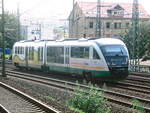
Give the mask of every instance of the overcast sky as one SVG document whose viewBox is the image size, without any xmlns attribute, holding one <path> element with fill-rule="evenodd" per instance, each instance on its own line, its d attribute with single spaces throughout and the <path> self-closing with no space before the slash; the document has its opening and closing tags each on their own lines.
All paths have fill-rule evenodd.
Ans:
<svg viewBox="0 0 150 113">
<path fill-rule="evenodd" d="M 67 19 L 72 8 L 72 1 L 74 0 L 4 0 L 5 4 L 5 9 L 10 10 L 8 11 L 15 12 L 17 9 L 17 3 L 19 3 L 20 8 L 21 18 L 27 18 L 31 17 L 42 18 L 52 18 Z M 150 15 L 150 6 L 149 8 L 150 1 L 148 0 L 139 0 L 139 1 L 144 7 L 148 12 Z M 103 2 L 123 2 L 128 3 L 126 2 L 131 2 L 134 0 L 100 0 Z M 80 1 L 90 1 L 95 2 L 98 0 L 77 0 Z"/>
</svg>

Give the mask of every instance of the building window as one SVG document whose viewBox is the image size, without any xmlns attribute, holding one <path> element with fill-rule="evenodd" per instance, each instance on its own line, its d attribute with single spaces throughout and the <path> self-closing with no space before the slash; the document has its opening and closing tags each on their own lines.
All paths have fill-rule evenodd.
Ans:
<svg viewBox="0 0 150 113">
<path fill-rule="evenodd" d="M 89 22 L 89 28 L 93 28 L 93 22 Z"/>
<path fill-rule="evenodd" d="M 121 29 L 122 24 L 121 23 L 121 22 L 117 23 L 114 23 L 114 29 Z"/>
<path fill-rule="evenodd" d="M 121 23 L 118 23 L 118 28 L 121 29 Z"/>
<path fill-rule="evenodd" d="M 110 22 L 107 22 L 106 24 L 106 28 L 109 29 L 110 27 Z"/>
<path fill-rule="evenodd" d="M 117 15 L 118 13 L 119 12 L 114 12 L 114 15 Z"/>
<path fill-rule="evenodd" d="M 117 29 L 117 23 L 114 23 L 114 29 Z"/>
</svg>

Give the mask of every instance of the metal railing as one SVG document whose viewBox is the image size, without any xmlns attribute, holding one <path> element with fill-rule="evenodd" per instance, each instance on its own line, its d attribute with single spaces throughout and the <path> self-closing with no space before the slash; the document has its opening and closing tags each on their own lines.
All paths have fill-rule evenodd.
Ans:
<svg viewBox="0 0 150 113">
<path fill-rule="evenodd" d="M 130 65 L 130 71 L 133 72 L 139 72 L 150 73 L 150 66 L 142 65 L 136 66 L 138 65 Z"/>
</svg>

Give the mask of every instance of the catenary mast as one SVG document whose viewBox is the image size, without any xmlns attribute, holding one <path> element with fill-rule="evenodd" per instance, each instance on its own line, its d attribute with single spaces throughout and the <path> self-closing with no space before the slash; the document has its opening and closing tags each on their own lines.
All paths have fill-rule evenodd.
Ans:
<svg viewBox="0 0 150 113">
<path fill-rule="evenodd" d="M 96 36 L 97 38 L 101 38 L 101 1 L 99 0 L 97 0 L 97 9 L 96 22 Z"/>
<path fill-rule="evenodd" d="M 133 29 L 132 34 L 132 40 L 133 38 L 132 42 L 133 40 L 132 45 L 133 43 L 132 48 L 132 53 L 133 65 L 139 66 L 139 7 L 138 0 L 134 0 L 133 2 L 132 11 L 132 25 Z"/>
</svg>

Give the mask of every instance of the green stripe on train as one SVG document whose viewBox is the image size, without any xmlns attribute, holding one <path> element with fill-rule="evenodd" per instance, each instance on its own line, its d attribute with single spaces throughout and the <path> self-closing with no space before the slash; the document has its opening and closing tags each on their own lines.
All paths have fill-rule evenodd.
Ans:
<svg viewBox="0 0 150 113">
<path fill-rule="evenodd" d="M 53 66 L 55 65 L 51 66 L 48 67 L 50 71 L 54 71 L 68 73 L 74 73 L 72 74 L 76 73 L 74 74 L 80 74 L 81 75 L 83 71 L 91 72 L 93 76 L 99 77 L 110 76 L 111 75 L 109 71 L 99 71 L 95 70 L 97 71 L 93 70 L 84 69 L 76 68 L 69 68 L 61 66 Z"/>
</svg>

